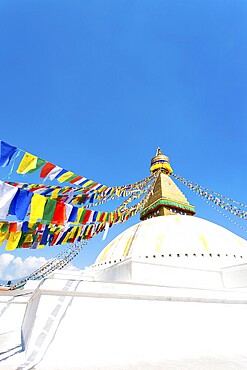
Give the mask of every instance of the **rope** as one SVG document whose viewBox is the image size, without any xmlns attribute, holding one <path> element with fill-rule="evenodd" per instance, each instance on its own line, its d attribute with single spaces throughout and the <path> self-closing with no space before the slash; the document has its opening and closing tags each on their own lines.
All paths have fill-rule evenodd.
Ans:
<svg viewBox="0 0 247 370">
<path fill-rule="evenodd" d="M 173 177 L 181 182 L 185 185 L 191 190 L 195 192 L 196 194 L 201 196 L 203 200 L 207 199 L 208 201 L 222 209 L 227 210 L 225 211 L 229 212 L 235 216 L 245 220 L 247 220 L 247 212 L 238 207 L 230 203 L 226 203 L 223 199 L 226 199 L 233 203 L 237 204 L 242 207 L 247 208 L 245 204 L 235 201 L 228 197 L 227 197 L 203 187 L 202 186 L 197 184 L 178 175 L 172 174 Z M 244 230 L 245 232 L 245 228 L 240 226 L 237 222 L 233 221 L 232 222 L 234 223 Z M 223 212 L 219 212 L 221 213 L 226 217 L 227 217 Z M 212 207 L 214 208 L 218 210 L 216 207 Z M 228 220 L 231 220 L 230 216 Z"/>
<path fill-rule="evenodd" d="M 79 253 L 82 249 L 86 242 L 82 242 L 80 243 L 76 243 L 71 246 L 67 247 L 64 251 L 60 252 L 57 256 L 53 258 L 48 261 L 38 269 L 25 278 L 21 280 L 20 280 L 10 288 L 10 290 L 14 290 L 22 288 L 27 282 L 29 280 L 38 280 L 43 279 L 49 275 L 53 272 L 58 269 L 60 270 L 62 269 L 72 261 Z"/>
</svg>

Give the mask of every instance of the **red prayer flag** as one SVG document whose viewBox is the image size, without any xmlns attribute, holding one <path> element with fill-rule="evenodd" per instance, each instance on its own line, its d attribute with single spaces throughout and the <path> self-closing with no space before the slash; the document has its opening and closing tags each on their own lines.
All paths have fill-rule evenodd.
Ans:
<svg viewBox="0 0 247 370">
<path fill-rule="evenodd" d="M 90 216 L 92 212 L 91 210 L 86 210 L 84 217 L 82 221 L 82 224 L 86 224 L 89 219 Z"/>
<path fill-rule="evenodd" d="M 30 248 L 31 247 L 31 243 L 26 243 L 22 245 L 22 248 Z"/>
<path fill-rule="evenodd" d="M 103 222 L 105 217 L 106 212 L 102 212 L 102 213 L 100 217 L 99 222 Z"/>
<path fill-rule="evenodd" d="M 59 232 L 55 233 L 51 243 L 49 244 L 52 246 L 55 244 L 59 236 Z"/>
<path fill-rule="evenodd" d="M 9 232 L 16 232 L 18 227 L 18 226 L 17 222 L 11 222 L 9 226 Z"/>
<path fill-rule="evenodd" d="M 40 173 L 40 178 L 44 178 L 47 177 L 47 176 L 56 165 L 53 164 L 49 162 L 47 162 L 43 167 Z"/>
<path fill-rule="evenodd" d="M 77 177 L 71 180 L 70 183 L 73 184 L 78 181 L 82 179 L 84 177 L 80 176 L 77 176 Z"/>
<path fill-rule="evenodd" d="M 57 202 L 53 217 L 51 223 L 58 225 L 64 224 L 64 223 L 66 219 L 66 208 L 65 204 L 61 202 Z"/>
</svg>

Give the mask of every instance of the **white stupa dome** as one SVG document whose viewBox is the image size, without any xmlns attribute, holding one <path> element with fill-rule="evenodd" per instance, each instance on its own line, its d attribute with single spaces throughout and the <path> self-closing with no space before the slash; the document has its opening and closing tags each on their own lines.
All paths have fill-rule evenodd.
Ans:
<svg viewBox="0 0 247 370">
<path fill-rule="evenodd" d="M 94 267 L 99 268 L 105 268 L 129 258 L 136 259 L 143 259 L 149 262 L 177 266 L 207 268 L 221 268 L 243 263 L 247 261 L 247 241 L 224 228 L 214 223 L 194 216 L 176 215 L 164 216 L 155 217 L 141 222 L 129 228 L 118 236 L 103 249 L 95 261 Z"/>
</svg>

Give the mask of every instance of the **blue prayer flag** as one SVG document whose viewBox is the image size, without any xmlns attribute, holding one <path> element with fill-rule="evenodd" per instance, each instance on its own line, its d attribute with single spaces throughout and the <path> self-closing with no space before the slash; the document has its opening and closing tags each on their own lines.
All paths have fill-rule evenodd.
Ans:
<svg viewBox="0 0 247 370">
<path fill-rule="evenodd" d="M 17 148 L 10 145 L 2 141 L 1 142 L 1 148 L 0 165 L 2 167 L 6 167 L 9 163 L 11 159 L 17 150 Z"/>
</svg>

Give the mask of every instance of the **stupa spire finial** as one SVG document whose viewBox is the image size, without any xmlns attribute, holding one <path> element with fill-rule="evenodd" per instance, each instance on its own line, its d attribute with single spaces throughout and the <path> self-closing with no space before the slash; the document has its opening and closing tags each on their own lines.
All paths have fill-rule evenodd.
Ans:
<svg viewBox="0 0 247 370">
<path fill-rule="evenodd" d="M 156 156 L 160 155 L 164 155 L 163 154 L 161 150 L 160 147 L 158 147 L 156 152 Z"/>
<path fill-rule="evenodd" d="M 151 162 L 151 166 L 150 170 L 152 173 L 158 170 L 162 170 L 164 172 L 168 175 L 169 175 L 172 173 L 172 169 L 170 165 L 170 161 L 168 157 L 163 154 L 160 148 L 158 146 L 155 157 L 152 158 Z"/>
</svg>

